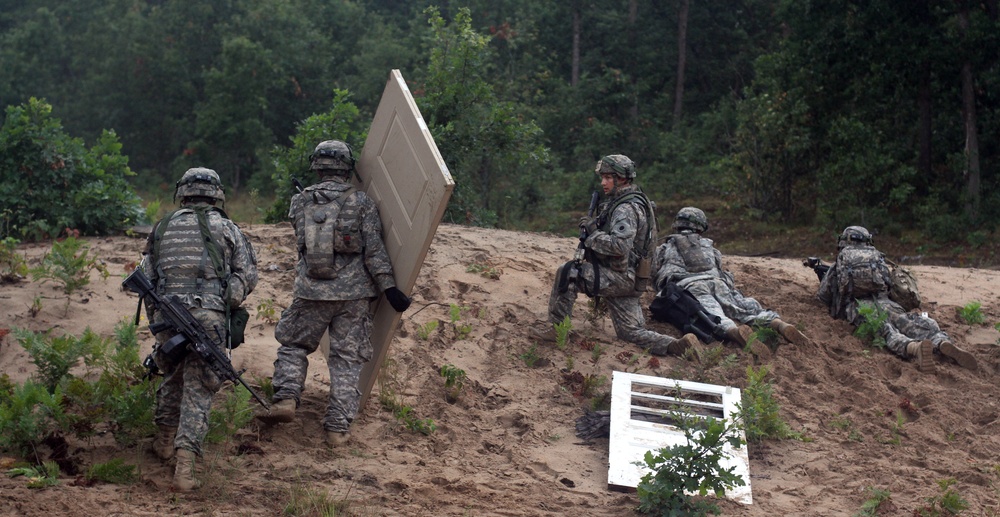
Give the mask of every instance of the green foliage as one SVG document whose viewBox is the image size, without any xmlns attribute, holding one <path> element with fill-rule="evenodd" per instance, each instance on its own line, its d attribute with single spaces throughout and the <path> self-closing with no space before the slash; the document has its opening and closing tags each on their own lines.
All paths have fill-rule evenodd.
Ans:
<svg viewBox="0 0 1000 517">
<path fill-rule="evenodd" d="M 486 278 L 494 280 L 499 280 L 502 271 L 494 265 L 487 262 L 480 263 L 480 261 L 467 266 L 466 272 L 478 274 Z"/>
<path fill-rule="evenodd" d="M 355 158 L 359 158 L 362 152 L 361 148 L 367 135 L 365 130 L 359 128 L 368 123 L 361 120 L 358 108 L 349 100 L 350 94 L 347 90 L 334 89 L 330 107 L 326 112 L 312 115 L 296 125 L 294 134 L 290 138 L 292 144 L 288 147 L 275 146 L 269 155 L 275 169 L 272 178 L 277 195 L 273 205 L 265 213 L 265 223 L 277 223 L 287 220 L 291 197 L 295 192 L 292 179 L 297 178 L 305 185 L 312 183 L 316 174 L 309 169 L 309 157 L 319 142 L 332 139 L 340 140 L 352 145 Z"/>
<path fill-rule="evenodd" d="M 541 357 L 538 353 L 537 345 L 533 343 L 527 350 L 517 356 L 530 368 L 532 368 L 537 364 Z"/>
<path fill-rule="evenodd" d="M 55 393 L 56 388 L 72 367 L 82 358 L 86 356 L 90 357 L 104 346 L 104 341 L 88 327 L 81 338 L 68 334 L 56 337 L 51 335 L 51 331 L 44 333 L 35 333 L 25 329 L 15 328 L 13 332 L 17 340 L 28 353 L 38 369 L 37 378 L 51 393 Z"/>
<path fill-rule="evenodd" d="M 685 436 L 685 444 L 662 448 L 656 454 L 647 451 L 642 462 L 635 463 L 652 470 L 641 478 L 637 491 L 640 503 L 638 510 L 643 513 L 664 516 L 700 516 L 719 513 L 717 505 L 707 500 L 696 500 L 692 494 L 704 497 L 710 492 L 719 497 L 724 497 L 727 491 L 739 486 L 745 486 L 747 482 L 734 472 L 737 467 L 723 468 L 724 453 L 723 448 L 728 444 L 736 450 L 744 445 L 736 427 L 724 420 L 709 418 L 704 419 L 675 410 L 670 416 Z"/>
<path fill-rule="evenodd" d="M 926 498 L 927 504 L 923 507 L 914 511 L 914 516 L 927 517 L 946 517 L 958 515 L 963 511 L 969 508 L 968 502 L 956 491 L 951 487 L 958 482 L 952 477 L 936 481 L 939 487 L 940 493 L 934 496 Z"/>
<path fill-rule="evenodd" d="M 254 415 L 250 403 L 251 393 L 240 384 L 236 384 L 226 396 L 220 409 L 211 409 L 209 417 L 209 429 L 205 439 L 209 443 L 219 443 L 229 440 L 238 431 L 253 421 Z"/>
<path fill-rule="evenodd" d="M 94 481 L 122 485 L 129 485 L 134 484 L 139 481 L 137 466 L 133 465 L 127 464 L 121 458 L 114 458 L 106 462 L 93 465 L 86 471 L 85 478 L 89 481 Z"/>
<path fill-rule="evenodd" d="M 468 311 L 469 307 L 457 305 L 458 304 L 450 304 L 449 313 L 449 317 L 456 335 L 456 339 L 461 340 L 467 338 L 471 332 L 472 328 L 471 324 L 467 323 L 460 323 L 462 311 Z"/>
<path fill-rule="evenodd" d="M 276 313 L 275 302 L 273 299 L 269 298 L 261 301 L 257 306 L 257 319 L 261 319 L 270 324 L 276 324 L 278 320 Z"/>
<path fill-rule="evenodd" d="M 44 461 L 40 466 L 18 467 L 8 470 L 9 477 L 25 476 L 28 480 L 28 488 L 42 488 L 58 485 L 59 468 L 57 463 L 53 461 Z"/>
<path fill-rule="evenodd" d="M 418 339 L 425 341 L 429 339 L 430 335 L 436 330 L 439 324 L 439 320 L 431 320 L 426 323 L 418 327 L 417 331 L 417 335 Z"/>
<path fill-rule="evenodd" d="M 742 423 L 748 442 L 759 442 L 765 439 L 786 439 L 791 438 L 802 439 L 801 434 L 791 430 L 787 423 L 780 417 L 780 408 L 773 396 L 773 386 L 765 380 L 769 373 L 769 369 L 765 364 L 755 370 L 752 365 L 748 365 L 746 370 L 747 380 L 747 386 L 741 391 L 741 402 L 737 404 L 737 419 Z"/>
<path fill-rule="evenodd" d="M 4 214 L 4 231 L 32 240 L 55 237 L 66 228 L 75 228 L 87 235 L 103 235 L 118 232 L 135 223 L 142 215 L 139 199 L 124 178 L 135 175 L 127 166 L 128 158 L 120 154 L 122 146 L 114 132 L 103 131 L 92 148 L 86 149 L 82 140 L 68 136 L 64 131 L 60 121 L 52 117 L 52 105 L 32 97 L 26 104 L 6 107 L 6 116 L 0 131 L 0 206 L 12 208 Z"/>
<path fill-rule="evenodd" d="M 445 378 L 445 386 L 447 389 L 446 399 L 450 402 L 457 401 L 464 387 L 464 384 L 467 379 L 467 375 L 465 371 L 451 364 L 446 364 L 440 368 L 440 375 Z"/>
<path fill-rule="evenodd" d="M 853 515 L 856 517 L 877 517 L 881 506 L 887 501 L 891 500 L 891 493 L 887 490 L 876 488 L 869 485 L 866 489 L 870 497 L 863 503 L 859 512 Z"/>
<path fill-rule="evenodd" d="M 775 330 L 771 328 L 767 322 L 757 321 L 752 325 L 753 332 L 748 340 L 748 345 L 754 341 L 758 341 L 765 345 L 772 350 L 776 349 L 780 341 L 780 334 Z"/>
<path fill-rule="evenodd" d="M 15 387 L 7 400 L 0 404 L 0 449 L 11 452 L 25 458 L 35 458 L 36 448 L 49 436 L 62 431 L 65 427 L 66 419 L 63 409 L 63 394 L 58 390 L 52 393 L 43 385 L 30 380 Z"/>
<path fill-rule="evenodd" d="M 90 280 L 89 276 L 91 270 L 97 270 L 105 280 L 109 275 L 105 266 L 95 258 L 88 256 L 89 246 L 71 235 L 62 241 L 54 241 L 51 250 L 43 257 L 39 266 L 30 270 L 34 281 L 54 280 L 62 284 L 64 293 L 70 295 L 79 289 L 89 284 Z"/>
<path fill-rule="evenodd" d="M 17 281 L 25 277 L 29 272 L 25 259 L 20 255 L 16 253 L 17 245 L 21 242 L 17 239 L 10 236 L 0 239 L 0 283 Z"/>
<path fill-rule="evenodd" d="M 857 309 L 862 321 L 855 329 L 854 334 L 864 343 L 872 347 L 881 349 L 886 347 L 886 343 L 881 334 L 881 329 L 888 317 L 888 313 L 884 311 L 876 304 L 869 302 L 858 302 Z"/>
<path fill-rule="evenodd" d="M 986 318 L 981 309 L 981 303 L 977 301 L 973 301 L 957 309 L 959 316 L 969 325 L 980 325 L 986 322 Z"/>
<path fill-rule="evenodd" d="M 565 350 L 570 332 L 572 328 L 572 323 L 570 317 L 566 316 L 563 321 L 554 325 L 556 336 L 556 345 L 559 350 Z"/>
<path fill-rule="evenodd" d="M 431 435 L 436 429 L 436 425 L 431 418 L 421 419 L 416 416 L 415 411 L 412 407 L 405 405 L 398 405 L 393 411 L 395 418 L 403 424 L 405 428 L 413 432 L 417 432 L 424 435 Z"/>
</svg>

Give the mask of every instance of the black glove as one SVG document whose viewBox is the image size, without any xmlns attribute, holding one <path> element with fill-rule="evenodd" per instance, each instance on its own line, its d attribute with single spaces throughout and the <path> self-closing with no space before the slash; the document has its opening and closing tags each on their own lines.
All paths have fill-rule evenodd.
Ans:
<svg viewBox="0 0 1000 517">
<path fill-rule="evenodd" d="M 396 287 L 390 287 L 384 291 L 384 293 L 391 306 L 398 312 L 404 312 L 410 305 L 412 300 Z"/>
<path fill-rule="evenodd" d="M 586 217 L 582 217 L 579 223 L 579 226 L 582 231 L 582 235 L 585 237 L 590 235 L 597 231 L 598 227 L 597 220 L 596 218 Z"/>
</svg>

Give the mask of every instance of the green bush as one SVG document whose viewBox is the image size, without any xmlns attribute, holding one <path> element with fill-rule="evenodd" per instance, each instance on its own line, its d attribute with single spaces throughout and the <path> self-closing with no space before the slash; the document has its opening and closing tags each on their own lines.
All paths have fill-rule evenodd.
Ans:
<svg viewBox="0 0 1000 517">
<path fill-rule="evenodd" d="M 773 386 L 765 380 L 769 372 L 768 366 L 763 365 L 756 371 L 751 364 L 746 371 L 748 382 L 747 386 L 741 391 L 741 401 L 738 405 L 737 419 L 742 422 L 746 436 L 748 442 L 759 442 L 767 438 L 776 439 L 801 438 L 800 434 L 791 430 L 787 423 L 780 417 L 780 407 L 773 397 Z"/>
<path fill-rule="evenodd" d="M 63 398 L 60 390 L 50 393 L 44 385 L 28 380 L 24 384 L 15 386 L 8 400 L 0 405 L 0 449 L 28 458 L 36 459 L 36 449 L 47 437 L 63 430 L 67 421 L 63 409 Z"/>
<path fill-rule="evenodd" d="M 685 444 L 662 448 L 656 454 L 647 451 L 642 462 L 635 464 L 649 468 L 652 472 L 644 475 L 636 489 L 640 504 L 638 510 L 643 513 L 666 516 L 702 516 L 708 513 L 719 514 L 718 506 L 707 500 L 697 500 L 690 494 L 707 495 L 710 491 L 718 497 L 724 497 L 726 492 L 738 486 L 746 486 L 746 481 L 734 473 L 736 467 L 723 468 L 721 464 L 724 458 L 723 448 L 727 443 L 736 450 L 744 445 L 736 427 L 724 420 L 703 418 L 677 411 L 670 415 L 685 437 Z"/>
<path fill-rule="evenodd" d="M 89 481 L 96 481 L 115 484 L 128 485 L 136 483 L 139 479 L 136 465 L 125 464 L 120 458 L 113 458 L 107 462 L 93 465 L 87 471 L 85 478 Z"/>
<path fill-rule="evenodd" d="M 976 301 L 972 301 L 957 309 L 960 317 L 969 325 L 980 325 L 986 322 L 986 318 L 981 309 L 982 306 L 980 302 Z"/>
<path fill-rule="evenodd" d="M 21 242 L 17 239 L 9 236 L 0 240 L 0 283 L 7 282 L 17 281 L 25 277 L 29 271 L 25 260 L 22 256 L 17 254 L 17 245 Z"/>
<path fill-rule="evenodd" d="M 81 139 L 66 135 L 60 121 L 52 117 L 52 105 L 32 97 L 26 104 L 7 107 L 5 120 L 0 130 L 0 206 L 11 207 L 4 214 L 3 233 L 33 240 L 56 237 L 66 228 L 74 228 L 86 235 L 104 235 L 118 232 L 136 223 L 143 213 L 139 198 L 124 178 L 136 174 L 127 167 L 128 158 L 120 153 L 122 146 L 114 132 L 104 131 L 94 146 L 88 150 Z"/>
<path fill-rule="evenodd" d="M 886 344 L 885 340 L 881 334 L 881 327 L 888 318 L 888 313 L 880 309 L 877 304 L 865 302 L 859 302 L 857 309 L 862 321 L 856 328 L 854 333 L 863 343 L 876 348 L 885 348 Z"/>
<path fill-rule="evenodd" d="M 250 403 L 251 393 L 239 383 L 226 396 L 221 408 L 211 410 L 209 418 L 209 429 L 205 440 L 209 443 L 219 443 L 229 440 L 237 431 L 250 423 L 255 418 Z"/>
<path fill-rule="evenodd" d="M 68 334 L 56 337 L 51 336 L 51 330 L 42 334 L 19 328 L 14 328 L 13 333 L 19 342 L 27 351 L 32 360 L 38 369 L 37 376 L 40 382 L 52 393 L 74 365 L 82 358 L 86 357 L 88 362 L 92 362 L 92 357 L 106 345 L 106 341 L 101 338 L 88 327 L 81 338 Z"/>
<path fill-rule="evenodd" d="M 98 270 L 105 280 L 109 275 L 105 266 L 92 257 L 88 257 L 89 247 L 86 243 L 71 236 L 61 241 L 54 241 L 51 250 L 43 257 L 39 266 L 30 270 L 34 281 L 39 281 L 55 280 L 62 284 L 64 293 L 70 295 L 80 288 L 90 283 L 89 275 L 91 270 Z"/>
<path fill-rule="evenodd" d="M 59 467 L 55 461 L 45 461 L 40 465 L 24 467 L 16 467 L 8 470 L 9 477 L 25 476 L 28 480 L 28 488 L 44 488 L 50 486 L 54 486 L 58 484 Z"/>
</svg>

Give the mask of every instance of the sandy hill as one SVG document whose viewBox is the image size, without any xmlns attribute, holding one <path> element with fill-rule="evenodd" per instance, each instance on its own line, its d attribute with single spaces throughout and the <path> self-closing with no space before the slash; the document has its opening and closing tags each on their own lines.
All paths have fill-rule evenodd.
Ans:
<svg viewBox="0 0 1000 517">
<path fill-rule="evenodd" d="M 70 458 L 82 468 L 117 456 L 141 467 L 142 482 L 133 486 L 81 485 L 65 472 L 56 488 L 28 489 L 23 478 L 0 477 L 0 515 L 279 515 L 290 502 L 321 493 L 347 502 L 347 515 L 463 516 L 628 515 L 638 502 L 635 495 L 607 490 L 608 440 L 582 441 L 574 436 L 574 421 L 588 402 L 580 395 L 579 376 L 607 377 L 618 370 L 743 387 L 753 358 L 734 348 L 735 360 L 708 367 L 674 357 L 649 362 L 634 346 L 617 340 L 608 318 L 590 319 L 582 296 L 572 323 L 584 337 L 562 350 L 530 340 L 527 328 L 543 317 L 555 268 L 573 255 L 574 238 L 444 225 L 439 229 L 390 352 L 390 382 L 420 419 L 432 419 L 437 428 L 429 437 L 408 430 L 380 405 L 377 386 L 354 428 L 355 441 L 347 449 L 330 451 L 323 447 L 320 423 L 329 382 L 324 359 L 314 354 L 302 406 L 294 423 L 268 428 L 247 427 L 230 443 L 210 446 L 200 469 L 207 486 L 194 494 L 169 492 L 170 468 L 161 465 L 144 445 L 121 451 L 108 436 L 71 444 Z M 865 349 L 844 321 L 833 321 L 813 297 L 818 281 L 797 259 L 725 257 L 743 291 L 776 311 L 816 341 L 813 347 L 780 346 L 768 362 L 783 418 L 809 440 L 768 441 L 749 445 L 754 505 L 721 502 L 725 516 L 854 515 L 868 496 L 866 486 L 890 490 L 897 515 L 909 515 L 939 493 L 937 481 L 954 477 L 956 490 L 970 503 L 969 515 L 991 515 L 1000 510 L 997 488 L 1000 442 L 997 331 L 1000 272 L 914 265 L 929 312 L 955 340 L 975 354 L 981 367 L 976 373 L 939 360 L 936 373 L 925 374 L 885 351 Z M 104 282 L 94 273 L 91 284 L 68 301 L 53 283 L 23 282 L 0 286 L 0 325 L 79 334 L 87 327 L 108 336 L 118 320 L 134 315 L 136 298 L 118 287 L 127 263 L 137 260 L 143 241 L 123 237 L 87 239 L 93 252 L 108 264 L 112 277 Z M 290 304 L 294 256 L 289 225 L 245 227 L 258 253 L 262 281 L 247 303 L 254 317 L 261 302 L 271 300 L 278 309 Z M 272 323 L 252 318 L 247 343 L 235 352 L 235 366 L 248 369 L 247 379 L 270 376 L 276 351 Z M 0 369 L 18 382 L 32 375 L 35 367 L 11 335 L 0 341 Z M 446 402 L 441 366 L 450 364 L 465 371 L 469 379 L 458 403 Z M 981 301 L 989 323 L 972 328 L 957 316 L 955 309 L 971 301 Z M 49 245 L 26 245 L 20 250 L 35 263 Z M 42 302 L 42 311 L 32 318 L 29 308 L 37 295 Z M 435 319 L 438 327 L 424 340 L 420 333 Z M 649 323 L 656 330 L 679 335 L 672 327 Z M 461 307 L 458 323 L 452 323 L 451 306 Z M 524 358 L 534 354 L 540 357 L 530 368 Z M 143 332 L 146 351 L 153 341 Z"/>
</svg>

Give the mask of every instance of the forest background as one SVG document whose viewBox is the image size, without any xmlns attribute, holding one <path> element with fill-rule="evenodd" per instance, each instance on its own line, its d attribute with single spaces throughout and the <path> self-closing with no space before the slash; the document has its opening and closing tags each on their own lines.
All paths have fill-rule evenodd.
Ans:
<svg viewBox="0 0 1000 517">
<path fill-rule="evenodd" d="M 237 218 L 274 222 L 284 219 L 292 175 L 307 179 L 307 156 L 318 141 L 334 137 L 353 143 L 358 154 L 390 69 L 401 69 L 457 184 L 445 222 L 569 234 L 597 184 L 592 165 L 604 154 L 625 153 L 638 164 L 639 183 L 660 206 L 661 229 L 667 227 L 674 209 L 693 202 L 708 210 L 726 252 L 763 253 L 795 247 L 831 250 L 834 236 L 847 224 L 863 224 L 910 254 L 948 256 L 949 265 L 994 265 L 994 234 L 1000 219 L 1000 146 L 1000 69 L 998 1 L 809 0 L 677 1 L 610 0 L 539 2 L 525 0 L 413 1 L 228 0 L 209 2 L 147 0 L 11 1 L 0 1 L 0 106 L 6 106 L 0 130 L 0 238 L 27 240 L 55 237 L 70 227 L 88 235 L 116 233 L 156 218 L 172 205 L 174 182 L 187 167 L 208 166 L 220 172 Z"/>
</svg>

